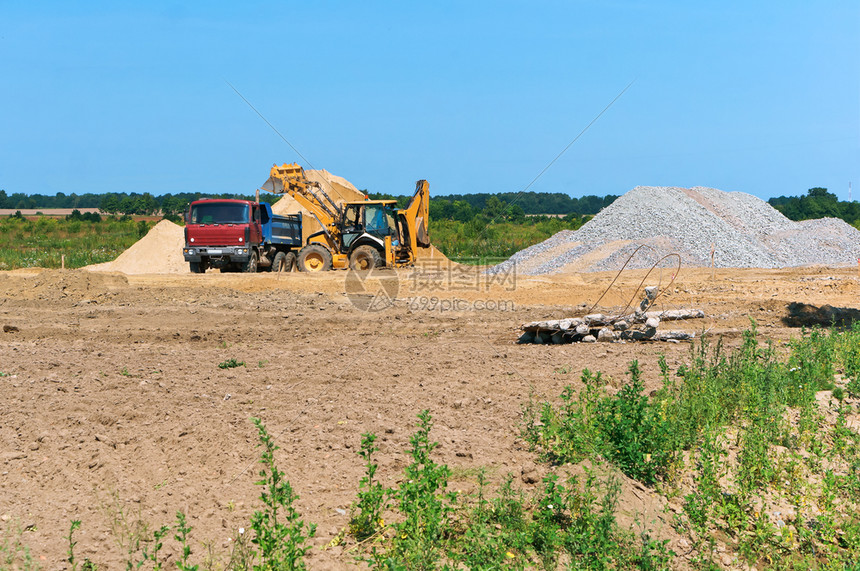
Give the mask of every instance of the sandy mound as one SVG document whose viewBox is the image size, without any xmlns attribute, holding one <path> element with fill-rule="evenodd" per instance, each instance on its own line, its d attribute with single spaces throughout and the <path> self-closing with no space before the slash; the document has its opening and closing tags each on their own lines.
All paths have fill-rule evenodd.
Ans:
<svg viewBox="0 0 860 571">
<path fill-rule="evenodd" d="M 710 188 L 636 187 L 605 208 L 578 231 L 563 231 L 540 243 L 519 252 L 491 271 L 508 271 L 516 263 L 518 274 L 531 275 L 618 270 L 639 246 L 648 246 L 639 251 L 627 268 L 647 268 L 667 254 L 678 253 L 684 266 L 709 266 L 712 247 L 715 267 L 727 268 L 744 267 L 777 268 L 817 265 L 836 266 L 854 264 L 860 256 L 860 231 L 838 219 L 826 219 L 797 222 L 791 221 L 761 199 L 741 192 L 726 192 Z"/>
<path fill-rule="evenodd" d="M 431 244 L 429 248 L 419 248 L 419 258 L 415 261 L 415 266 L 430 270 L 431 269 L 442 269 L 459 265 L 453 262 L 443 253 L 437 248 Z"/>
<path fill-rule="evenodd" d="M 128 275 L 141 274 L 159 274 L 186 273 L 190 270 L 183 257 L 182 250 L 184 243 L 184 232 L 182 227 L 167 220 L 162 220 L 157 224 L 140 240 L 111 262 L 87 266 L 83 268 L 90 271 L 109 272 L 121 272 Z"/>
<path fill-rule="evenodd" d="M 309 180 L 320 183 L 323 189 L 335 202 L 339 203 L 365 200 L 365 196 L 354 185 L 344 178 L 332 174 L 322 168 L 321 170 L 306 170 L 305 174 Z M 322 227 L 309 211 L 305 209 L 289 196 L 284 194 L 272 207 L 274 213 L 280 215 L 302 213 L 303 217 L 303 242 L 312 234 L 321 231 Z"/>
</svg>

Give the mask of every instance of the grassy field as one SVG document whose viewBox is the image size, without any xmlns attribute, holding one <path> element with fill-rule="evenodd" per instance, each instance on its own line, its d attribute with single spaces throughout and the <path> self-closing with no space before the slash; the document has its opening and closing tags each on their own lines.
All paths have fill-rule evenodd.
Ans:
<svg viewBox="0 0 860 571">
<path fill-rule="evenodd" d="M 27 218 L 9 216 L 0 219 L 0 270 L 7 270 L 30 267 L 61 268 L 61 256 L 65 255 L 65 268 L 76 268 L 112 260 L 142 237 L 153 226 L 152 222 L 134 220 L 130 218 L 108 218 L 97 222 L 80 220 L 68 220 L 49 217 Z"/>
<path fill-rule="evenodd" d="M 0 270 L 34 267 L 61 268 L 61 255 L 65 255 L 65 267 L 71 269 L 112 260 L 146 234 L 156 221 L 136 221 L 128 217 L 110 217 L 97 222 L 44 216 L 27 218 L 9 216 L 0 218 Z M 457 262 L 480 265 L 497 263 L 506 259 L 518 251 L 544 240 L 563 229 L 576 230 L 584 222 L 580 219 L 570 221 L 560 218 L 542 217 L 521 222 L 501 222 L 490 224 L 479 217 L 468 222 L 442 220 L 432 221 L 432 241 L 445 255 Z"/>
<path fill-rule="evenodd" d="M 547 239 L 561 230 L 577 230 L 584 222 L 581 218 L 569 221 L 562 218 L 542 217 L 538 219 L 531 218 L 524 222 L 501 222 L 488 224 L 483 219 L 477 218 L 467 222 L 448 220 L 435 220 L 431 222 L 431 239 L 434 245 L 453 261 L 470 264 L 493 264 L 504 260 L 523 249 Z"/>
</svg>

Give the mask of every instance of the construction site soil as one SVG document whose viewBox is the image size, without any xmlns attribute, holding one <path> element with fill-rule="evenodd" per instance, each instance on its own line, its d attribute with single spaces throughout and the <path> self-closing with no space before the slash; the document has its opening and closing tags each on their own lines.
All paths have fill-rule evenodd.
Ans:
<svg viewBox="0 0 860 571">
<path fill-rule="evenodd" d="M 389 486 L 401 479 L 418 411 L 429 409 L 436 421 L 431 436 L 440 443 L 435 457 L 454 469 L 451 489 L 475 490 L 477 468 L 486 468 L 495 484 L 512 472 L 520 489 L 535 490 L 535 477 L 547 473 L 518 435 L 521 407 L 531 396 L 553 399 L 586 368 L 607 373 L 610 386 L 622 386 L 629 361 L 638 359 L 650 389 L 658 386 L 658 355 L 674 367 L 688 359 L 690 344 L 608 343 L 562 345 L 516 345 L 520 323 L 582 315 L 611 283 L 615 273 L 534 276 L 486 285 L 486 274 L 458 267 L 456 281 L 448 269 L 398 270 L 399 292 L 394 306 L 380 312 L 360 312 L 345 293 L 346 271 L 306 274 L 125 274 L 108 272 L 25 270 L 0 273 L 0 386 L 0 525 L 20 524 L 35 559 L 46 569 L 64 569 L 70 521 L 82 520 L 75 554 L 109 570 L 121 567 L 122 555 L 111 532 L 110 504 L 157 527 L 174 522 L 177 509 L 189 514 L 194 561 L 202 560 L 205 542 L 219 554 L 228 552 L 230 539 L 259 506 L 257 434 L 249 418 L 261 417 L 280 447 L 275 458 L 300 496 L 297 506 L 305 520 L 320 525 L 307 561 L 315 569 L 351 567 L 354 557 L 341 546 L 323 549 L 345 527 L 364 467 L 357 453 L 362 432 L 380 435 L 379 476 Z M 662 308 L 697 307 L 706 310 L 706 319 L 672 326 L 737 342 L 753 318 L 764 338 L 785 339 L 800 334 L 781 323 L 791 302 L 856 307 L 860 288 L 857 269 L 810 267 L 780 270 L 683 268 L 657 302 Z M 663 496 L 624 478 L 618 520 L 629 527 L 637 518 L 682 553 Z M 644 271 L 624 273 L 600 305 L 621 308 L 634 293 Z M 245 366 L 223 369 L 217 365 L 232 358 Z M 166 554 L 177 557 L 172 541 Z"/>
</svg>

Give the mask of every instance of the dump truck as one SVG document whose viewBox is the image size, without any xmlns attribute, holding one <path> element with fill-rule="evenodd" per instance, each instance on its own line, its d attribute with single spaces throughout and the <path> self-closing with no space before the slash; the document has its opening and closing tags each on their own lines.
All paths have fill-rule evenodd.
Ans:
<svg viewBox="0 0 860 571">
<path fill-rule="evenodd" d="M 230 199 L 201 199 L 191 203 L 186 213 L 185 240 L 183 255 L 193 273 L 204 273 L 209 267 L 218 268 L 223 272 L 237 271 L 254 273 L 260 270 L 291 270 L 295 264 L 297 253 L 302 245 L 302 214 L 282 216 L 273 214 L 271 206 L 265 202 Z"/>
<path fill-rule="evenodd" d="M 397 209 L 395 200 L 370 200 L 336 203 L 319 183 L 308 179 L 300 165 L 294 163 L 272 166 L 268 179 L 260 189 L 277 194 L 287 194 L 313 215 L 323 229 L 309 236 L 297 255 L 297 266 L 300 271 L 315 272 L 349 267 L 355 270 L 369 270 L 375 267 L 400 267 L 414 264 L 430 248 L 429 225 L 429 185 L 426 180 L 417 180 L 415 193 L 405 209 Z"/>
</svg>

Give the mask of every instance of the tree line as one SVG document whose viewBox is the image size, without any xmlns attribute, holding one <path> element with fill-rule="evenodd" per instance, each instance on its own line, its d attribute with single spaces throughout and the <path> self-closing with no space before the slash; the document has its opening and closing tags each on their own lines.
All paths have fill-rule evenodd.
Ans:
<svg viewBox="0 0 860 571">
<path fill-rule="evenodd" d="M 573 220 L 594 215 L 617 199 L 617 195 L 572 197 L 562 193 L 504 193 L 452 194 L 432 197 L 430 201 L 430 214 L 432 219 L 468 222 L 472 220 L 522 222 L 543 215 L 561 216 Z M 75 209 L 98 208 L 102 213 L 114 215 L 162 215 L 169 218 L 180 217 L 191 201 L 203 198 L 229 198 L 253 200 L 254 196 L 241 194 L 181 193 L 154 196 L 150 193 L 102 193 L 68 194 L 59 192 L 52 196 L 48 195 L 16 193 L 10 194 L 0 189 L 0 208 L 8 209 L 69 208 Z M 769 199 L 768 203 L 791 220 L 802 220 L 829 217 L 839 218 L 860 228 L 860 204 L 856 201 L 841 201 L 825 188 L 815 187 L 802 196 L 782 196 Z M 402 208 L 407 205 L 412 196 L 371 193 L 373 199 L 395 199 Z M 278 195 L 263 193 L 260 199 L 271 204 L 279 199 Z"/>
<path fill-rule="evenodd" d="M 97 208 L 104 213 L 114 215 L 130 215 L 147 216 L 162 215 L 169 218 L 181 216 L 190 202 L 203 198 L 227 198 L 253 200 L 255 196 L 236 194 L 187 193 L 169 194 L 155 196 L 150 193 L 108 193 L 98 194 L 88 193 L 80 195 L 73 193 L 67 194 L 60 192 L 53 196 L 36 194 L 28 195 L 21 193 L 7 194 L 5 190 L 0 190 L 0 208 L 21 210 L 43 208 L 47 209 L 60 208 L 68 209 Z M 278 199 L 277 195 L 261 195 L 261 200 L 272 203 Z"/>
<path fill-rule="evenodd" d="M 808 190 L 806 195 L 798 197 L 792 197 L 782 196 L 769 199 L 768 203 L 788 218 L 795 221 L 824 218 L 829 217 L 842 219 L 860 229 L 860 204 L 856 201 L 840 201 L 835 194 L 831 193 L 825 188 L 816 187 Z"/>
<path fill-rule="evenodd" d="M 548 216 L 565 218 L 567 220 L 578 220 L 592 216 L 619 197 L 610 194 L 604 197 L 590 196 L 575 198 L 559 193 L 528 193 L 496 193 L 456 194 L 431 197 L 429 206 L 431 219 L 469 222 L 476 219 L 485 222 L 519 222 L 540 220 Z M 395 199 L 401 208 L 407 206 L 412 197 L 408 195 L 395 195 L 380 193 L 368 193 L 372 199 Z"/>
<path fill-rule="evenodd" d="M 534 215 L 574 216 L 593 215 L 616 199 L 614 195 L 602 197 L 588 196 L 577 198 L 560 193 L 544 193 L 528 192 L 523 194 L 509 193 L 499 193 L 457 194 L 433 197 L 430 202 L 431 216 L 436 219 L 444 219 L 467 222 L 481 216 L 494 220 L 516 221 Z M 180 193 L 155 196 L 150 193 L 142 193 L 66 194 L 58 191 L 54 196 L 37 194 L 29 195 L 22 193 L 7 194 L 5 190 L 0 190 L 0 208 L 10 209 L 67 208 L 75 209 L 98 208 L 102 213 L 114 215 L 162 215 L 168 217 L 181 216 L 191 201 L 203 198 L 229 198 L 253 200 L 254 196 L 238 194 Z M 370 195 L 376 199 L 396 199 L 404 207 L 412 196 L 396 196 L 376 193 Z M 263 193 L 259 199 L 272 203 L 279 199 L 278 195 Z"/>
</svg>

